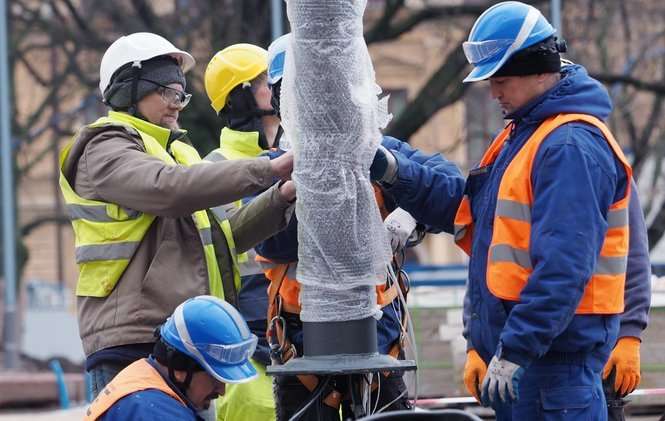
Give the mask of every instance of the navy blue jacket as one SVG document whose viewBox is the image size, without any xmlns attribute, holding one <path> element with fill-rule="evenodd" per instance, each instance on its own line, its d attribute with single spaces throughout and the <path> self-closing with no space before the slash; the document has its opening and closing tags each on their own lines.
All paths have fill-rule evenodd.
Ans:
<svg viewBox="0 0 665 421">
<path fill-rule="evenodd" d="M 614 156 L 599 130 L 582 122 L 572 122 L 559 127 L 545 139 L 536 156 L 531 179 L 534 194 L 530 254 L 534 269 L 518 303 L 503 301 L 493 296 L 486 286 L 486 263 L 492 232 L 499 183 L 509 163 L 542 121 L 553 115 L 561 113 L 586 113 L 605 120 L 611 111 L 611 101 L 605 89 L 580 66 L 567 66 L 562 71 L 562 79 L 550 90 L 507 117 L 515 122 L 515 126 L 506 145 L 488 171 L 472 174 L 464 184 L 457 169 L 443 173 L 426 170 L 419 163 L 397 151 L 393 152 L 399 165 L 397 181 L 388 189 L 401 207 L 408 211 L 420 222 L 452 233 L 455 214 L 464 192 L 470 196 L 474 228 L 466 305 L 469 316 L 466 321 L 465 335 L 473 348 L 488 362 L 502 343 L 502 357 L 524 366 L 550 352 L 588 353 L 594 351 L 607 354 L 618 333 L 619 316 L 575 315 L 575 311 L 594 268 L 607 228 L 607 213 L 609 206 L 624 195 L 627 183 L 624 169 Z"/>
<path fill-rule="evenodd" d="M 641 333 L 647 327 L 651 296 L 651 269 L 648 244 L 647 231 L 643 213 L 637 193 L 637 187 L 633 181 L 629 209 L 629 221 L 630 235 L 624 299 L 625 305 L 625 311 L 620 317 L 620 324 L 619 337 L 631 336 L 641 338 Z"/>
</svg>

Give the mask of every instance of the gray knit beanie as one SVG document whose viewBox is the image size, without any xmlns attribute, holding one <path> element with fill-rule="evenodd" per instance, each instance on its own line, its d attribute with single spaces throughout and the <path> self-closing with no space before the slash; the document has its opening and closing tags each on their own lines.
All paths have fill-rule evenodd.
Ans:
<svg viewBox="0 0 665 421">
<path fill-rule="evenodd" d="M 111 78 L 111 82 L 104 93 L 104 102 L 116 111 L 125 111 L 140 101 L 141 99 L 159 88 L 155 83 L 166 86 L 173 83 L 177 83 L 181 85 L 184 90 L 186 87 L 186 81 L 183 72 L 176 59 L 169 56 L 159 56 L 141 63 L 141 68 L 134 67 L 129 63 L 117 70 Z M 134 102 L 132 104 L 132 97 L 133 81 L 138 77 Z"/>
</svg>

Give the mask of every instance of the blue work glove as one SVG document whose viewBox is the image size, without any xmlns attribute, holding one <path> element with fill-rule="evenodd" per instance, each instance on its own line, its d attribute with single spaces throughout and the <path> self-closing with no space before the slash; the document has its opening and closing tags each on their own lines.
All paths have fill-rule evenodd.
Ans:
<svg viewBox="0 0 665 421">
<path fill-rule="evenodd" d="M 495 402 L 502 401 L 506 403 L 511 403 L 519 400 L 519 392 L 518 387 L 520 379 L 524 373 L 524 369 L 520 366 L 507 360 L 498 358 L 494 355 L 487 369 L 487 373 L 483 382 L 481 389 L 482 390 L 481 401 L 484 406 L 489 406 Z"/>
<path fill-rule="evenodd" d="M 370 168 L 370 177 L 371 181 L 378 181 L 385 182 L 389 184 L 393 184 L 397 175 L 397 163 L 395 157 L 386 148 L 381 145 L 379 145 Z"/>
</svg>

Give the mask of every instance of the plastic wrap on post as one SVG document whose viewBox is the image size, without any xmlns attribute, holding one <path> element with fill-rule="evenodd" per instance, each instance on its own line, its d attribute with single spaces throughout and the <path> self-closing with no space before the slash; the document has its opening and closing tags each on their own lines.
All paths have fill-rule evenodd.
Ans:
<svg viewBox="0 0 665 421">
<path fill-rule="evenodd" d="M 295 153 L 294 178 L 298 193 L 296 209 L 298 220 L 299 260 L 297 278 L 301 282 L 302 320 L 310 322 L 355 320 L 375 315 L 376 309 L 374 286 L 385 281 L 386 265 L 390 257 L 390 248 L 369 179 L 369 167 L 381 137 L 379 127 L 385 124 L 385 113 L 380 113 L 373 67 L 363 36 L 362 18 L 366 0 L 287 0 L 287 11 L 293 33 L 287 54 L 281 92 L 283 125 Z"/>
</svg>

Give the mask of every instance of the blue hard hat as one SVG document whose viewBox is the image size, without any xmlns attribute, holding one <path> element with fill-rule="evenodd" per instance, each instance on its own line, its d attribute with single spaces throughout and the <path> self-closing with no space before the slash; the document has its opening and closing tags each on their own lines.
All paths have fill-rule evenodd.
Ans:
<svg viewBox="0 0 665 421">
<path fill-rule="evenodd" d="M 290 42 L 291 34 L 287 33 L 274 40 L 270 45 L 268 49 L 268 84 L 273 85 L 281 80 L 283 75 L 285 62 L 286 51 L 288 43 Z"/>
<path fill-rule="evenodd" d="M 257 376 L 257 372 L 249 360 L 256 348 L 258 339 L 255 335 L 251 333 L 246 323 L 238 311 L 228 303 L 216 297 L 204 295 L 189 299 L 178 306 L 160 329 L 161 339 L 179 351 L 195 360 L 208 374 L 225 383 L 243 383 L 252 380 Z"/>
<path fill-rule="evenodd" d="M 556 31 L 539 10 L 532 6 L 516 1 L 509 1 L 499 3 L 489 8 L 481 14 L 472 27 L 468 40 L 462 44 L 467 61 L 475 67 L 462 82 L 473 82 L 487 79 L 499 70 L 511 56 L 520 51 L 552 36 Z"/>
</svg>

